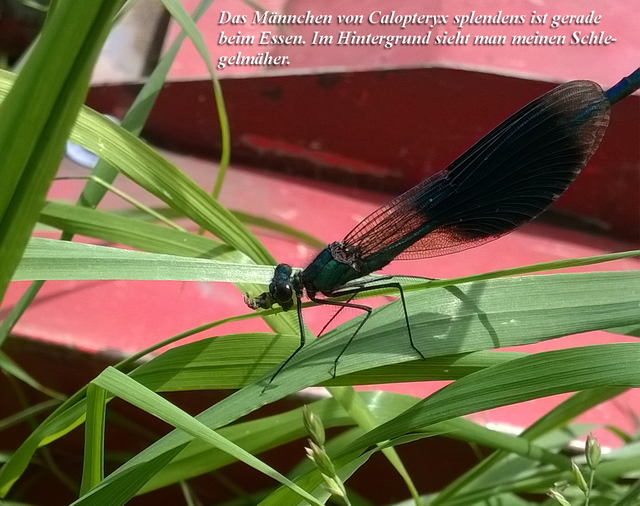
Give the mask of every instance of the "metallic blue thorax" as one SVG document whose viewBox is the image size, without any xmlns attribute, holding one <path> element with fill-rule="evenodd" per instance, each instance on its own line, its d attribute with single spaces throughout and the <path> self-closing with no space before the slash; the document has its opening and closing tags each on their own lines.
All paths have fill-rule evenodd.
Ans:
<svg viewBox="0 0 640 506">
<path fill-rule="evenodd" d="M 357 249 L 349 249 L 339 242 L 334 242 L 321 251 L 308 267 L 301 272 L 300 276 L 304 289 L 312 296 L 318 293 L 329 295 L 342 287 L 350 281 L 360 278 L 380 269 L 389 263 L 393 256 L 388 257 L 381 255 L 363 260 Z"/>
<path fill-rule="evenodd" d="M 361 277 L 363 274 L 356 270 L 352 264 L 348 263 L 347 259 L 336 259 L 335 249 L 340 243 L 334 242 L 321 251 L 315 259 L 302 271 L 301 276 L 303 285 L 308 294 L 313 295 L 319 292 L 326 294 L 334 291 L 350 281 Z"/>
</svg>

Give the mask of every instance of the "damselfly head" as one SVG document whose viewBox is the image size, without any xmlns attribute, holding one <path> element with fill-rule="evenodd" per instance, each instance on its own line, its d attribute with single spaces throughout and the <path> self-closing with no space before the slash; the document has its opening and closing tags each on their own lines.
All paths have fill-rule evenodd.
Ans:
<svg viewBox="0 0 640 506">
<path fill-rule="evenodd" d="M 244 300 L 246 305 L 253 309 L 270 309 L 274 304 L 278 304 L 286 311 L 293 307 L 293 300 L 296 290 L 293 285 L 292 278 L 292 267 L 286 264 L 279 264 L 276 268 L 268 292 L 264 292 L 258 296 L 250 298 L 249 294 L 245 294 Z"/>
<path fill-rule="evenodd" d="M 293 305 L 294 288 L 292 284 L 292 268 L 287 264 L 279 264 L 276 268 L 271 282 L 269 286 L 269 293 L 272 300 L 280 305 L 285 311 L 290 309 Z"/>
</svg>

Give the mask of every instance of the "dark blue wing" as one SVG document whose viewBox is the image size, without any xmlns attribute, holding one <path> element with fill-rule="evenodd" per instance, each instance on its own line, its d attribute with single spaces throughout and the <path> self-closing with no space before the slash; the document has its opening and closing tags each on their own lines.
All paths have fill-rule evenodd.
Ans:
<svg viewBox="0 0 640 506">
<path fill-rule="evenodd" d="M 399 196 L 370 215 L 347 235 L 342 243 L 348 248 L 355 248 L 365 262 L 370 259 L 375 270 L 393 259 L 421 258 L 447 254 L 480 245 L 510 232 L 537 216 L 562 194 L 583 168 L 597 148 L 608 124 L 610 104 L 600 86 L 590 81 L 574 81 L 562 85 L 533 101 L 500 124 L 442 171 Z"/>
</svg>

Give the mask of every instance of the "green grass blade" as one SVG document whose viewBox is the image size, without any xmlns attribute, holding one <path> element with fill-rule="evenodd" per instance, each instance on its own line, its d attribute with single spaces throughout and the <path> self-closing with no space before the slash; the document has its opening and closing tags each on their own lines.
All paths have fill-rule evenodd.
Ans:
<svg viewBox="0 0 640 506">
<path fill-rule="evenodd" d="M 51 399 L 25 409 L 1 420 L 0 421 L 0 432 L 21 423 L 29 422 L 34 416 L 51 410 L 61 404 L 59 400 Z"/>
<path fill-rule="evenodd" d="M 295 483 L 308 490 L 314 490 L 311 492 L 324 502 L 328 500 L 329 494 L 324 487 L 324 481 L 319 471 L 315 470 L 306 475 L 296 478 Z M 347 480 L 350 476 L 366 463 L 371 453 L 369 452 L 350 459 L 332 460 L 338 475 L 343 482 Z M 281 487 L 259 503 L 259 506 L 304 506 L 299 500 L 290 490 L 283 487 Z"/>
<path fill-rule="evenodd" d="M 248 255 L 256 262 L 266 264 L 274 263 L 273 259 L 259 242 L 233 215 L 210 196 L 192 180 L 147 145 L 121 128 L 89 109 L 84 109 L 74 130 L 72 139 L 88 149 L 97 153 L 122 173 L 173 208 L 178 210 L 228 244 Z"/>
<path fill-rule="evenodd" d="M 63 436 L 83 422 L 86 410 L 86 402 L 85 398 L 87 387 L 83 387 L 66 401 L 41 423 L 17 449 L 4 467 L 0 468 L 0 494 L 5 494 L 25 470 L 36 449 L 49 443 Z M 176 343 L 180 340 L 223 324 L 247 318 L 247 315 L 229 318 L 194 328 L 162 341 L 123 360 L 116 366 L 122 368 L 128 368 L 138 360 L 150 353 L 170 344 Z M 133 473 L 144 472 L 144 468 L 137 468 Z"/>
<path fill-rule="evenodd" d="M 611 506 L 632 506 L 637 505 L 640 498 L 640 480 L 637 480 L 620 498 L 611 504 Z"/>
<path fill-rule="evenodd" d="M 182 31 L 176 38 L 164 55 L 157 66 L 149 77 L 129 110 L 121 122 L 121 126 L 138 136 L 164 83 L 169 70 L 185 37 Z M 31 303 L 44 283 L 36 280 L 23 295 L 2 324 L 0 331 L 0 346 L 26 308 Z M 77 204 L 90 207 L 96 207 L 105 193 L 105 188 L 101 185 L 89 182 L 84 189 Z M 113 182 L 117 174 L 116 170 L 101 158 L 92 172 L 92 174 L 106 181 Z M 213 0 L 202 0 L 193 12 L 193 18 L 196 22 L 211 4 Z M 282 331 L 290 327 L 282 318 L 270 318 L 266 322 L 275 329 Z M 257 289 L 251 287 L 247 287 L 242 289 L 251 293 L 259 293 Z M 73 236 L 63 233 L 63 238 L 69 240 Z"/>
<path fill-rule="evenodd" d="M 171 403 L 122 373 L 113 368 L 108 368 L 96 378 L 92 382 L 128 402 L 161 419 L 179 429 L 216 447 L 288 487 L 311 504 L 320 505 L 319 501 L 285 477 L 244 450 L 223 437 Z"/>
<path fill-rule="evenodd" d="M 571 462 L 568 457 L 554 453 L 519 436 L 514 436 L 486 428 L 463 418 L 456 418 L 445 422 L 441 422 L 425 428 L 391 440 L 382 448 L 403 444 L 427 437 L 431 437 L 436 433 L 440 433 L 456 439 L 504 451 L 512 455 L 518 455 L 532 461 L 532 465 L 536 466 L 540 463 L 553 465 L 559 469 L 571 470 Z M 347 446 L 344 451 L 351 451 Z"/>
<path fill-rule="evenodd" d="M 297 240 L 317 249 L 322 249 L 327 246 L 325 242 L 299 229 L 271 219 L 248 213 L 235 209 L 230 209 L 233 215 L 237 217 L 243 224 L 256 226 L 264 229 L 278 232 L 286 236 Z M 153 221 L 153 217 L 148 214 L 135 209 L 122 209 L 120 210 L 114 210 L 110 212 L 121 216 L 143 221 Z M 172 219 L 185 218 L 183 215 L 170 208 L 165 206 L 161 207 L 153 207 L 152 210 L 156 213 L 161 215 L 167 219 Z"/>
<path fill-rule="evenodd" d="M 588 257 L 582 257 L 527 265 L 523 266 L 456 278 L 435 279 L 395 276 L 394 279 L 402 283 L 405 292 L 434 288 L 448 287 L 467 283 L 490 280 L 525 274 L 540 273 L 556 270 L 592 265 L 640 256 L 640 249 Z M 381 288 L 377 290 L 369 290 L 365 293 L 355 295 L 354 299 L 368 298 L 380 295 L 388 295 L 397 296 L 397 288 Z M 627 335 L 635 335 L 638 331 L 638 323 L 634 321 L 634 324 L 617 328 L 612 330 Z M 386 278 L 385 276 L 369 275 L 369 280 L 373 282 L 378 278 Z M 335 298 L 343 301 L 347 296 Z"/>
<path fill-rule="evenodd" d="M 184 32 L 180 32 L 174 41 L 164 54 L 138 94 L 130 108 L 122 119 L 121 126 L 135 136 L 139 135 L 164 84 L 168 73 L 182 43 L 186 36 Z M 77 205 L 89 207 L 96 207 L 103 197 L 106 190 L 96 183 L 89 181 L 83 190 Z M 101 158 L 91 174 L 112 184 L 117 174 L 117 170 Z M 193 15 L 194 22 L 198 20 L 206 10 L 213 0 L 204 0 L 195 8 Z"/>
<path fill-rule="evenodd" d="M 625 324 L 638 319 L 637 295 L 628 291 L 638 286 L 638 274 L 634 272 L 613 273 L 569 274 L 497 280 L 481 284 L 482 290 L 474 290 L 477 283 L 458 286 L 455 298 L 448 289 L 427 290 L 410 296 L 409 305 L 418 343 L 436 357 L 500 346 L 523 344 L 570 333 Z M 217 406 L 216 414 L 203 413 L 204 421 L 213 425 L 229 423 L 261 405 L 308 385 L 329 380 L 333 359 L 350 336 L 349 323 L 334 333 L 333 340 L 329 335 L 301 351 L 298 365 L 282 372 L 278 380 L 282 385 L 261 395 L 261 386 L 251 385 Z M 363 332 L 363 349 L 358 350 L 357 342 L 347 351 L 338 371 L 342 374 L 350 371 L 342 369 L 348 364 L 353 375 L 373 367 L 394 366 L 399 371 L 412 367 L 413 353 L 402 334 L 404 322 L 400 312 L 393 324 L 394 313 L 384 308 L 375 311 L 372 318 L 381 317 L 380 325 L 391 325 L 378 334 L 378 323 Z M 255 375 L 261 374 L 287 356 L 297 343 L 296 336 L 289 336 L 288 347 L 274 347 L 278 352 L 263 362 L 264 357 L 252 357 L 253 367 L 265 367 Z M 438 372 L 460 362 L 464 374 L 464 366 L 481 368 L 483 364 L 464 363 L 471 356 L 463 354 L 436 365 L 434 369 L 425 369 L 424 377 L 435 378 Z M 0 471 L 0 479 L 18 475 L 23 457 L 32 453 L 27 442 L 25 449 Z M 460 300 L 461 293 L 472 297 L 464 305 L 451 303 Z M 264 337 L 264 346 L 268 348 L 270 340 L 277 345 L 281 338 Z M 368 353 L 379 358 L 361 366 Z M 246 367 L 236 374 L 234 382 L 247 373 Z M 520 327 L 511 329 L 509 323 L 513 320 L 520 321 Z M 499 330 L 498 340 L 489 332 L 492 327 Z M 30 441 L 38 441 L 42 432 L 36 432 Z M 173 447 L 174 436 L 168 436 L 169 448 Z M 399 337 L 395 340 L 388 337 L 396 332 Z M 358 381 L 357 376 L 351 376 L 350 382 Z M 355 360 L 351 363 L 348 358 L 352 353 Z M 114 476 L 113 484 L 120 483 Z M 390 374 L 390 381 L 397 378 Z"/>
<path fill-rule="evenodd" d="M 71 235 L 76 233 L 137 248 L 146 251 L 180 256 L 216 259 L 233 263 L 252 264 L 251 260 L 242 253 L 213 239 L 131 219 L 127 217 L 92 209 L 55 202 L 48 202 L 41 212 L 40 221 L 60 229 Z M 286 333 L 297 331 L 297 322 L 294 314 L 280 314 L 263 317 L 267 323 L 275 332 Z M 241 293 L 259 293 L 265 288 L 254 284 L 240 283 L 236 285 Z"/>
<path fill-rule="evenodd" d="M 626 389 L 619 387 L 602 387 L 596 389 L 579 392 L 563 402 L 554 408 L 525 430 L 519 437 L 532 441 L 553 430 L 563 427 L 578 415 L 595 406 L 623 392 Z M 436 497 L 431 501 L 430 506 L 434 506 L 444 503 L 504 462 L 510 455 L 505 452 L 495 452 L 466 473 L 459 477 L 438 493 Z"/>
<path fill-rule="evenodd" d="M 94 175 L 89 175 L 87 176 L 80 176 L 58 177 L 56 179 L 57 181 L 66 180 L 91 180 L 103 187 L 129 204 L 140 212 L 147 215 L 153 220 L 164 224 L 172 229 L 184 231 L 185 229 L 174 223 L 161 214 L 157 212 L 152 208 L 137 200 L 125 192 L 120 190 L 114 186 Z M 80 208 L 84 206 L 76 206 Z M 66 238 L 63 240 L 71 240 Z"/>
<path fill-rule="evenodd" d="M 213 258 L 236 263 L 252 263 L 246 256 L 236 250 L 213 239 L 122 216 L 109 212 L 57 202 L 47 202 L 41 212 L 39 222 L 59 229 L 70 235 L 80 234 L 109 242 L 125 245 L 148 252 L 190 257 Z"/>
<path fill-rule="evenodd" d="M 232 208 L 231 212 L 243 223 L 247 225 L 252 225 L 281 233 L 291 238 L 299 241 L 319 250 L 326 247 L 326 243 L 315 237 L 297 228 L 263 217 L 243 212 Z"/>
<path fill-rule="evenodd" d="M 228 117 L 227 116 L 221 87 L 218 79 L 208 50 L 203 38 L 197 27 L 180 2 L 176 0 L 162 0 L 165 7 L 179 24 L 187 35 L 191 40 L 204 62 L 209 72 L 213 84 L 216 103 L 221 130 L 221 159 L 216 183 L 212 193 L 213 198 L 218 197 L 230 159 L 230 137 Z"/>
<path fill-rule="evenodd" d="M 254 283 L 268 284 L 273 274 L 273 268 L 268 266 L 233 264 L 202 258 L 182 257 L 134 251 L 88 244 L 39 238 L 32 238 L 19 267 L 15 272 L 14 281 L 35 280 L 92 280 L 103 279 L 158 280 L 210 281 Z"/>
<path fill-rule="evenodd" d="M 13 485 L 22 474 L 28 465 L 34 453 L 38 448 L 47 444 L 72 430 L 84 421 L 86 410 L 85 400 L 74 403 L 69 402 L 64 409 L 59 409 L 50 416 L 47 421 L 36 428 L 14 453 L 9 461 L 0 468 L 0 497 L 5 496 Z"/>
<path fill-rule="evenodd" d="M 344 387 L 340 388 L 330 387 L 329 392 L 358 425 L 365 430 L 370 430 L 376 427 L 378 424 L 368 407 L 354 389 Z M 404 481 L 417 506 L 421 506 L 419 494 L 408 472 L 399 456 L 394 448 L 385 448 L 381 450 L 385 456 Z"/>
<path fill-rule="evenodd" d="M 44 201 L 47 190 L 62 158 L 67 137 L 86 94 L 93 65 L 121 2 L 97 1 L 74 6 L 73 2 L 63 2 L 49 15 L 41 36 L 10 93 L 0 106 L 0 165 L 3 169 L 3 183 L 0 188 L 0 257 L 4 260 L 0 266 L 0 300 L 4 295 L 6 288 L 19 261 Z"/>
<path fill-rule="evenodd" d="M 76 83 L 87 78 L 86 74 L 93 64 L 92 60 L 87 61 L 87 56 L 96 55 L 98 49 L 84 44 L 95 43 L 89 36 L 92 23 L 104 18 L 107 12 L 102 13 L 100 1 L 81 9 L 72 9 L 68 3 L 50 14 L 39 41 L 16 81 L 16 85 L 1 109 L 2 113 L 0 125 L 0 154 L 3 170 L 3 184 L 0 188 L 0 215 L 4 215 L 22 178 L 27 171 L 27 165 L 39 140 L 39 136 L 48 128 L 46 123 L 57 120 L 51 117 L 59 106 L 81 94 L 83 86 L 85 94 L 88 82 Z M 67 118 L 67 128 L 62 137 L 67 135 L 72 123 Z M 69 116 L 74 119 L 76 111 L 70 111 Z M 82 102 L 82 97 L 74 103 Z"/>
<path fill-rule="evenodd" d="M 172 350 L 144 365 L 134 373 L 134 377 L 151 388 L 163 390 L 189 390 L 199 388 L 212 388 L 214 383 L 206 377 L 219 376 L 210 372 L 217 369 L 213 362 L 214 357 L 226 357 L 218 359 L 218 367 L 224 375 L 234 357 L 227 357 L 227 353 L 235 350 L 239 358 L 244 356 L 245 349 L 255 348 L 250 336 L 246 336 L 245 343 L 251 343 L 243 349 L 241 336 L 228 336 L 231 341 L 228 348 L 221 347 L 207 351 L 202 343 L 193 343 L 182 348 Z M 539 458 L 542 462 L 553 463 L 568 469 L 569 462 L 537 447 L 524 439 L 500 434 L 463 420 L 455 420 L 438 428 L 438 432 L 447 434 L 452 437 L 514 452 L 530 458 Z M 214 469 L 206 467 L 210 460 L 209 456 L 200 453 L 200 445 L 194 445 L 191 456 L 197 464 L 197 470 L 181 472 L 182 466 L 176 462 L 172 472 L 174 479 L 184 479 Z M 375 410 L 388 404 L 377 397 L 373 405 L 367 403 L 366 408 Z M 168 484 L 163 479 L 143 490 L 148 490 Z M 291 429 L 295 421 L 283 421 L 281 425 Z M 181 357 L 183 348 L 194 348 L 191 352 Z M 222 338 L 215 340 L 207 340 L 211 343 L 217 343 L 227 340 Z M 204 355 L 210 355 L 211 363 L 208 359 L 198 361 Z M 414 403 L 413 399 L 402 404 L 406 407 Z M 255 435 L 254 431 L 248 429 L 242 433 Z M 247 366 L 252 363 L 252 357 L 247 357 L 246 362 Z M 188 468 L 192 462 L 185 460 L 184 465 Z M 380 419 L 380 414 L 376 414 L 376 419 Z M 272 429 L 266 428 L 267 434 Z M 502 355 L 500 352 L 493 355 Z M 345 402 L 351 403 L 353 399 Z M 522 354 L 512 354 L 518 356 Z"/>
<path fill-rule="evenodd" d="M 132 377 L 154 391 L 171 391 L 225 389 L 238 389 L 250 384 L 272 370 L 298 347 L 299 336 L 262 333 L 246 333 L 206 338 L 171 349 L 141 365 L 132 373 Z M 430 358 L 409 363 L 394 364 L 378 368 L 365 370 L 328 381 L 330 385 L 376 384 L 415 381 L 437 381 L 457 379 L 476 371 L 525 356 L 525 353 L 480 351 L 473 353 Z"/>
<path fill-rule="evenodd" d="M 120 487 L 116 490 L 105 487 L 103 481 L 97 485 L 86 494 L 70 505 L 73 506 L 122 506 L 128 502 L 135 493 L 139 490 L 140 486 L 154 476 L 182 451 L 185 446 L 177 446 L 168 450 L 153 458 L 139 462 L 135 466 L 120 483 Z"/>
<path fill-rule="evenodd" d="M 619 343 L 614 344 L 590 346 L 540 353 L 511 361 L 467 376 L 443 388 L 398 417 L 371 431 L 353 444 L 351 451 L 384 441 L 438 422 L 475 412 L 546 396 L 604 386 L 640 387 L 640 343 Z"/>
<path fill-rule="evenodd" d="M 297 408 L 284 413 L 232 425 L 219 429 L 220 434 L 255 455 L 272 448 L 304 437 L 306 433 L 302 415 L 302 408 Z M 199 441 L 192 441 L 180 455 L 142 489 L 141 493 L 153 490 L 215 470 L 235 462 L 233 458 L 209 445 L 204 444 Z M 361 392 L 357 394 L 371 411 L 376 420 L 386 420 L 398 414 L 414 404 L 418 400 L 409 396 L 387 393 Z M 352 418 L 332 399 L 325 399 L 308 405 L 321 418 L 325 428 L 353 425 Z"/>
<path fill-rule="evenodd" d="M 105 426 L 106 406 L 107 398 L 105 390 L 91 383 L 88 387 L 87 392 L 86 403 L 87 409 L 85 427 L 85 441 L 83 470 L 80 494 L 82 496 L 104 479 L 104 446 Z"/>
<path fill-rule="evenodd" d="M 428 357 L 460 354 L 499 347 L 530 343 L 573 333 L 628 324 L 639 318 L 638 293 L 640 273 L 626 272 L 563 274 L 500 279 L 408 294 L 407 299 L 415 342 Z M 264 405 L 307 386 L 330 380 L 334 359 L 352 334 L 352 326 L 358 322 L 351 321 L 304 348 L 279 375 L 270 388 L 263 392 L 264 385 L 271 378 L 269 373 L 196 417 L 204 424 L 214 429 L 226 425 Z M 404 364 L 415 360 L 415 352 L 410 346 L 404 332 L 404 316 L 390 304 L 374 311 L 371 321 L 343 355 L 337 372 L 341 375 L 390 364 Z M 115 489 L 140 460 L 156 457 L 160 453 L 189 442 L 191 438 L 175 430 L 126 463 L 104 480 L 103 486 Z M 494 370 L 518 360 L 512 360 L 486 370 Z M 589 381 L 584 381 L 583 388 L 589 388 Z"/>
<path fill-rule="evenodd" d="M 111 165 L 171 207 L 177 210 L 231 246 L 241 251 L 260 264 L 275 264 L 274 260 L 268 252 L 237 218 L 210 196 L 192 180 L 150 147 L 120 127 L 89 108 L 83 107 L 71 135 L 71 140 L 97 154 Z M 0 71 L 0 99 L 4 96 L 11 87 L 14 77 L 9 73 Z"/>
<path fill-rule="evenodd" d="M 416 288 L 424 284 L 429 284 L 433 287 L 446 286 L 476 281 L 480 281 L 518 275 L 543 272 L 591 265 L 640 256 L 640 250 L 631 250 L 629 251 L 600 255 L 589 257 L 575 258 L 532 264 L 513 268 L 494 271 L 486 273 L 458 278 L 441 280 L 432 280 L 416 284 Z"/>
<path fill-rule="evenodd" d="M 44 283 L 44 281 L 34 281 L 29 287 L 12 308 L 7 316 L 0 325 L 0 346 L 1 348 L 14 326 L 29 306 L 37 294 L 39 290 Z"/>
</svg>

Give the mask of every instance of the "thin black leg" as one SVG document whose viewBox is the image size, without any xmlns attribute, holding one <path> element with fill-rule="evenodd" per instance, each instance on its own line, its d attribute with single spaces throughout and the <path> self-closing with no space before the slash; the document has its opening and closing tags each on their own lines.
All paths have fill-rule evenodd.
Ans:
<svg viewBox="0 0 640 506">
<path fill-rule="evenodd" d="M 417 348 L 413 340 L 403 288 L 399 282 L 391 282 L 371 286 L 367 286 L 363 284 L 351 285 L 345 289 L 336 291 L 326 296 L 333 297 L 345 296 L 352 295 L 347 301 L 336 301 L 311 297 L 309 298 L 318 304 L 337 306 L 341 308 L 349 307 L 367 312 L 367 314 L 338 355 L 334 362 L 333 373 L 333 377 L 336 377 L 338 361 L 371 315 L 372 311 L 371 307 L 359 304 L 352 303 L 351 301 L 358 293 L 386 288 L 394 288 L 399 291 L 405 317 L 405 320 L 411 346 L 419 354 L 422 359 L 426 359 L 422 352 Z M 304 346 L 306 341 L 304 329 L 304 323 L 302 315 L 301 300 L 299 297 L 296 302 L 300 332 L 300 344 L 296 350 L 281 364 L 262 391 L 263 393 L 291 360 Z M 338 313 L 336 313 L 323 328 L 321 332 L 322 333 Z"/>
<path fill-rule="evenodd" d="M 323 326 L 319 333 L 318 332 L 318 337 L 322 336 L 326 330 L 329 325 L 333 322 L 345 307 L 350 307 L 349 305 L 355 296 L 359 292 L 354 292 L 343 304 L 340 300 L 340 307 Z M 322 299 L 316 299 L 314 300 L 320 304 L 322 304 Z M 335 304 L 330 304 L 333 305 Z"/>
<path fill-rule="evenodd" d="M 371 314 L 372 308 L 368 306 L 350 303 L 351 298 L 347 301 L 334 301 L 326 299 L 319 299 L 314 297 L 310 297 L 313 302 L 326 305 L 339 306 L 341 309 L 347 307 L 363 310 L 367 313 L 365 317 L 351 336 L 334 361 L 333 373 L 333 378 L 336 378 L 337 368 L 337 364 L 340 358 L 346 350 L 349 345 L 358 333 Z M 357 291 L 352 293 L 352 297 L 358 293 Z M 345 293 L 340 293 L 340 295 L 345 295 Z"/>
<path fill-rule="evenodd" d="M 284 368 L 299 351 L 304 347 L 306 340 L 304 325 L 302 314 L 301 298 L 297 298 L 296 304 L 297 308 L 298 319 L 300 331 L 300 343 L 298 347 L 279 367 L 262 390 L 262 394 L 269 387 L 276 377 Z"/>
<path fill-rule="evenodd" d="M 374 286 L 366 286 L 362 285 L 344 290 L 339 290 L 330 294 L 331 297 L 350 295 L 354 296 L 361 292 L 377 290 L 383 288 L 395 288 L 399 291 L 401 300 L 403 307 L 406 325 L 411 346 L 420 356 L 424 360 L 426 358 L 420 350 L 416 346 L 414 342 L 409 321 L 407 308 L 403 289 L 400 283 L 396 282 L 390 282 L 388 283 L 378 284 Z M 367 307 L 370 314 L 371 309 L 366 306 L 362 306 L 355 304 L 351 304 L 349 301 L 349 307 L 354 307 L 362 309 Z M 346 345 L 348 346 L 355 336 L 355 333 Z M 334 301 L 338 305 L 344 305 L 345 303 Z M 361 324 L 356 331 L 356 333 L 360 330 Z M 346 347 L 342 351 L 340 355 L 345 351 Z M 368 316 L 363 322 L 367 320 Z"/>
<path fill-rule="evenodd" d="M 337 291 L 341 294 L 346 293 L 344 289 L 353 294 L 347 300 L 338 304 L 341 306 L 331 317 L 325 324 L 322 328 L 318 335 L 319 338 L 325 331 L 330 324 L 335 320 L 342 310 L 346 307 L 350 307 L 349 303 L 350 304 L 353 299 L 360 291 L 364 291 L 366 284 L 359 282 L 350 282 L 347 286 L 342 289 Z M 385 276 L 385 277 L 376 278 L 376 282 L 388 279 L 392 279 L 392 276 Z M 315 299 L 316 302 L 322 303 L 320 299 Z"/>
</svg>

